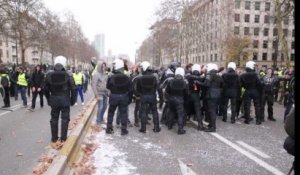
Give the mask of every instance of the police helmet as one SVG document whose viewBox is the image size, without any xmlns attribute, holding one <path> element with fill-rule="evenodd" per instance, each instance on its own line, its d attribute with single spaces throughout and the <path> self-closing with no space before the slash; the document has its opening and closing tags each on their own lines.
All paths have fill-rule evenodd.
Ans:
<svg viewBox="0 0 300 175">
<path fill-rule="evenodd" d="M 173 62 L 169 65 L 169 70 L 170 68 L 172 72 L 175 72 L 176 68 L 180 66 L 178 62 L 175 61 Z"/>
<path fill-rule="evenodd" d="M 209 72 L 213 70 L 218 71 L 218 66 L 216 64 L 212 63 L 208 63 L 206 66 L 207 72 Z"/>
<path fill-rule="evenodd" d="M 234 70 L 236 70 L 236 63 L 232 62 L 228 63 L 227 69 L 228 68 L 229 69 L 230 68 Z"/>
<path fill-rule="evenodd" d="M 115 70 L 120 70 L 118 69 L 124 68 L 124 64 L 123 60 L 119 59 L 115 59 L 117 60 L 114 60 L 113 64 L 112 62 L 113 66 L 114 71 Z"/>
<path fill-rule="evenodd" d="M 248 61 L 246 64 L 246 68 L 248 68 L 252 70 L 255 70 L 255 65 L 257 64 L 253 61 Z"/>
<path fill-rule="evenodd" d="M 176 68 L 175 72 L 175 76 L 180 75 L 181 75 L 183 78 L 185 74 L 185 70 L 181 67 L 177 67 L 179 68 Z"/>
<path fill-rule="evenodd" d="M 65 68 L 67 63 L 67 59 L 63 56 L 57 56 L 56 58 L 55 56 L 54 65 L 59 64 L 60 64 Z"/>
<path fill-rule="evenodd" d="M 200 74 L 201 70 L 201 68 L 199 64 L 194 64 L 192 67 L 192 73 L 194 74 Z M 197 72 L 198 72 L 199 73 L 197 73 Z"/>
<path fill-rule="evenodd" d="M 140 65 L 142 68 L 142 69 L 144 72 L 148 69 L 150 69 L 150 65 L 151 66 L 149 62 L 147 61 L 142 62 Z"/>
</svg>

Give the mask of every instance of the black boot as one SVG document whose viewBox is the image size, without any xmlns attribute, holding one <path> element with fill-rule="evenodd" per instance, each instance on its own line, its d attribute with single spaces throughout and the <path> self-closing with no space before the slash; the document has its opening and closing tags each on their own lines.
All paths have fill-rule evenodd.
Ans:
<svg viewBox="0 0 300 175">
<path fill-rule="evenodd" d="M 235 119 L 231 119 L 231 123 L 234 124 L 236 122 Z"/>
<path fill-rule="evenodd" d="M 121 134 L 122 135 L 127 135 L 128 134 L 128 130 L 126 129 L 122 129 Z"/>
<path fill-rule="evenodd" d="M 106 134 L 113 134 L 114 133 L 113 128 L 109 127 L 107 127 L 106 132 Z"/>
<path fill-rule="evenodd" d="M 268 117 L 268 120 L 272 121 L 276 121 L 277 120 L 273 117 Z"/>
<path fill-rule="evenodd" d="M 159 126 L 155 126 L 153 130 L 153 132 L 157 133 L 161 131 L 161 128 Z"/>
<path fill-rule="evenodd" d="M 146 133 L 146 125 L 142 123 L 141 128 L 139 131 L 139 132 L 144 133 Z"/>
<path fill-rule="evenodd" d="M 210 128 L 207 128 L 203 131 L 208 132 L 216 132 L 216 128 L 212 127 L 208 127 Z"/>
<path fill-rule="evenodd" d="M 183 129 L 179 129 L 178 132 L 179 135 L 185 134 L 187 132 Z"/>
<path fill-rule="evenodd" d="M 256 125 L 260 125 L 261 123 L 261 121 L 260 120 L 256 120 Z"/>
</svg>

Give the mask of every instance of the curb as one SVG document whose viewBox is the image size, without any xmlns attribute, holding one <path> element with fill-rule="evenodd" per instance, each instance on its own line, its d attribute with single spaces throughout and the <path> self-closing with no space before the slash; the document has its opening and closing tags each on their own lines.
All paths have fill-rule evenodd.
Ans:
<svg viewBox="0 0 300 175">
<path fill-rule="evenodd" d="M 91 125 L 93 117 L 92 117 L 95 112 L 96 108 L 97 101 L 93 98 L 89 104 L 88 103 L 89 106 L 85 111 L 83 114 L 83 117 L 80 122 L 69 134 L 67 139 L 62 148 L 58 151 L 56 156 L 53 160 L 53 162 L 46 172 L 42 174 L 47 175 L 60 175 L 67 174 L 70 170 L 71 165 L 75 162 L 76 156 L 80 149 L 80 146 L 83 139 Z"/>
</svg>

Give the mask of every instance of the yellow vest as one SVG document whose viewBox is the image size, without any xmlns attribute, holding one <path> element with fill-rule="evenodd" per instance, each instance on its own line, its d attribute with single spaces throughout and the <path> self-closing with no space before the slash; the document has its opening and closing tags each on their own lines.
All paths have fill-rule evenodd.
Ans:
<svg viewBox="0 0 300 175">
<path fill-rule="evenodd" d="M 25 73 L 20 74 L 18 75 L 18 79 L 17 84 L 21 86 L 28 86 L 28 83 L 26 79 Z"/>
<path fill-rule="evenodd" d="M 82 85 L 83 84 L 82 80 L 83 76 L 82 73 L 73 73 L 73 78 L 75 82 L 75 85 Z"/>
<path fill-rule="evenodd" d="M 278 77 L 283 77 L 283 71 L 282 70 L 278 72 Z"/>
</svg>

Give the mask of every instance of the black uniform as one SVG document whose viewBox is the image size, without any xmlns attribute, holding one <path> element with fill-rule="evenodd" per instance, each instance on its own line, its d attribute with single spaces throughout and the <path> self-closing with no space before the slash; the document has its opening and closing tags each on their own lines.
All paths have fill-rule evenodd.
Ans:
<svg viewBox="0 0 300 175">
<path fill-rule="evenodd" d="M 134 118 L 134 125 L 137 127 L 139 127 L 139 120 L 140 116 L 138 114 L 140 110 L 140 95 L 138 91 L 137 93 L 137 86 L 136 88 L 138 78 L 142 77 L 140 76 L 142 75 L 137 72 L 131 76 L 131 80 L 133 88 L 132 87 L 133 91 L 133 95 L 135 96 L 135 101 Z"/>
<path fill-rule="evenodd" d="M 200 91 L 201 87 L 200 86 L 200 82 L 203 81 L 201 77 L 199 75 L 191 74 L 192 75 L 188 75 L 186 78 L 189 84 L 188 86 L 189 88 L 190 96 L 189 94 L 189 99 L 194 109 L 195 113 L 195 118 L 198 122 L 198 130 L 204 130 L 202 121 L 203 119 L 201 111 L 200 95 Z"/>
<path fill-rule="evenodd" d="M 230 67 L 227 72 L 222 75 L 222 78 L 224 83 L 223 90 L 223 103 L 222 101 L 223 107 L 223 121 L 226 122 L 227 120 L 227 109 L 229 100 L 230 100 L 231 106 L 231 123 L 235 123 L 236 116 L 237 112 L 236 114 L 237 97 L 238 99 L 240 96 L 240 82 L 238 74 L 232 69 Z"/>
<path fill-rule="evenodd" d="M 158 115 L 157 107 L 156 92 L 158 88 L 158 83 L 157 79 L 153 74 L 151 71 L 148 70 L 144 72 L 142 76 L 137 79 L 137 84 L 136 86 L 138 94 L 140 94 L 141 100 L 141 108 L 139 112 L 141 120 L 141 127 L 140 132 L 146 133 L 147 115 L 147 107 L 149 104 L 149 108 L 152 112 L 154 127 L 153 131 L 155 132 L 159 132 L 160 131 Z"/>
<path fill-rule="evenodd" d="M 216 116 L 217 102 L 220 100 L 222 91 L 223 83 L 221 76 L 217 75 L 217 71 L 213 70 L 211 71 L 206 76 L 206 78 L 203 83 L 200 83 L 204 86 L 207 87 L 205 96 L 204 97 L 206 103 L 207 111 L 207 115 L 209 123 L 210 123 L 208 127 L 205 131 L 210 132 L 215 132 L 216 130 Z"/>
<path fill-rule="evenodd" d="M 256 124 L 261 124 L 261 118 L 260 111 L 261 113 L 260 106 L 260 94 L 261 84 L 259 78 L 259 77 L 256 72 L 248 68 L 246 68 L 246 73 L 242 74 L 241 77 L 241 86 L 245 88 L 245 91 L 243 97 L 244 103 L 245 119 L 245 123 L 248 124 L 250 123 L 250 114 L 251 100 L 255 101 L 254 102 L 255 111 L 256 119 Z"/>
<path fill-rule="evenodd" d="M 31 77 L 31 88 L 35 87 L 35 92 L 32 92 L 33 95 L 32 100 L 32 107 L 30 108 L 34 109 L 35 107 L 36 99 L 39 94 L 40 100 L 40 106 L 43 107 L 43 89 L 42 91 L 43 87 L 45 78 L 45 74 L 40 69 L 39 71 L 35 70 L 35 73 L 34 71 Z M 38 92 L 38 88 L 42 89 Z"/>
<path fill-rule="evenodd" d="M 175 115 L 174 113 L 178 114 L 177 115 L 178 121 L 178 134 L 184 134 L 186 130 L 183 130 L 184 124 L 184 118 L 185 114 L 184 109 L 184 100 L 185 96 L 188 96 L 188 85 L 186 81 L 181 77 L 176 77 L 175 75 L 175 78 L 171 79 L 167 85 L 166 90 L 166 98 L 168 102 L 168 106 L 170 110 L 169 113 L 169 119 L 167 122 L 169 129 L 171 129 L 174 122 Z"/>
<path fill-rule="evenodd" d="M 263 77 L 262 82 L 262 87 L 263 85 L 262 92 L 262 96 L 261 113 L 261 117 L 262 121 L 266 120 L 264 118 L 265 106 L 267 102 L 268 108 L 268 119 L 273 121 L 277 121 L 274 119 L 273 112 L 274 96 L 275 90 L 274 92 L 274 88 L 279 81 L 279 79 L 272 75 L 273 76 L 269 76 L 267 75 Z"/>
<path fill-rule="evenodd" d="M 60 64 L 56 64 L 53 72 L 49 72 L 46 77 L 44 91 L 45 91 L 45 95 L 47 99 L 48 105 L 51 106 L 51 119 L 50 121 L 52 137 L 52 142 L 56 142 L 58 139 L 58 123 L 60 112 L 61 114 L 61 135 L 60 139 L 64 142 L 67 138 L 68 126 L 70 119 L 70 106 L 74 105 L 76 100 L 75 95 L 76 97 L 75 84 L 73 78 L 65 71 L 64 67 Z"/>
<path fill-rule="evenodd" d="M 123 73 L 119 71 L 114 71 L 114 74 L 108 78 L 106 87 L 111 91 L 109 98 L 108 119 L 106 133 L 110 134 L 113 133 L 113 119 L 116 108 L 118 107 L 118 110 L 120 110 L 121 120 L 121 125 L 122 133 L 120 134 L 124 135 L 128 133 L 127 128 L 127 123 L 128 117 L 127 108 L 130 102 L 132 97 L 131 84 L 129 77 Z"/>
<path fill-rule="evenodd" d="M 295 103 L 295 77 L 294 73 L 292 73 L 291 78 L 289 82 L 288 89 L 289 93 L 288 94 L 288 98 L 286 106 L 286 108 L 284 116 L 284 121 L 286 118 L 286 117 L 290 112 L 292 108 Z"/>
</svg>

